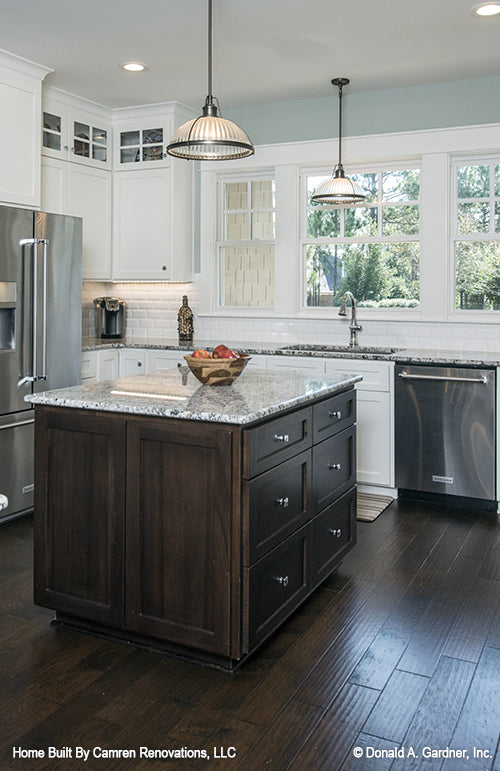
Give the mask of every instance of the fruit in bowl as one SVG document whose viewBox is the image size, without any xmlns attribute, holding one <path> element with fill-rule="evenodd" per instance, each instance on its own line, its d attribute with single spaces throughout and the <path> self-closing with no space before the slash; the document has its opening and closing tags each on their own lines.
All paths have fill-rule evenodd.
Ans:
<svg viewBox="0 0 500 771">
<path fill-rule="evenodd" d="M 190 356 L 184 356 L 187 364 L 194 375 L 203 385 L 231 385 L 244 369 L 248 361 L 251 357 L 247 354 L 241 354 L 221 344 L 217 346 L 210 355 L 205 349 L 198 349 Z"/>
</svg>

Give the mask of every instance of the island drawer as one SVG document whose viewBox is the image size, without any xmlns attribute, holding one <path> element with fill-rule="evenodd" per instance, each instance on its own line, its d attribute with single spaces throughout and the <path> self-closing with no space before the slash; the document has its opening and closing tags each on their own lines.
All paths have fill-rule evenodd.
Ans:
<svg viewBox="0 0 500 771">
<path fill-rule="evenodd" d="M 243 631 L 243 649 L 247 652 L 269 635 L 300 603 L 311 590 L 312 525 L 309 523 L 287 538 L 282 544 L 249 568 L 244 568 L 244 600 L 248 613 L 243 614 L 247 621 Z"/>
<path fill-rule="evenodd" d="M 311 446 L 312 442 L 312 407 L 307 407 L 281 417 L 270 420 L 260 426 L 244 431 L 243 440 L 244 453 L 243 464 L 243 477 L 249 479 L 272 468 L 278 464 L 290 458 Z"/>
<path fill-rule="evenodd" d="M 313 587 L 322 582 L 332 571 L 336 566 L 346 550 L 354 544 L 356 536 L 356 487 L 349 490 L 314 519 L 313 526 Z"/>
<path fill-rule="evenodd" d="M 313 513 L 319 513 L 347 490 L 355 484 L 356 436 L 356 427 L 354 425 L 314 446 L 313 451 L 313 486 L 312 503 Z"/>
<path fill-rule="evenodd" d="M 335 395 L 317 404 L 313 408 L 313 441 L 315 444 L 341 431 L 355 423 L 356 419 L 356 393 L 352 390 Z"/>
<path fill-rule="evenodd" d="M 307 522 L 310 517 L 308 508 L 311 491 L 311 450 L 307 450 L 251 480 L 243 482 L 243 524 L 244 538 L 243 561 L 246 566 L 259 559 L 276 546 L 295 530 Z"/>
</svg>

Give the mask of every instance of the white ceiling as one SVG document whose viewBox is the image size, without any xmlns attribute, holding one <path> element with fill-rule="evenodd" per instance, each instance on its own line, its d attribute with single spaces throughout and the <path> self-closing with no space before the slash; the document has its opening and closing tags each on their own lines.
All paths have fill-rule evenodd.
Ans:
<svg viewBox="0 0 500 771">
<path fill-rule="evenodd" d="M 500 75 L 500 16 L 479 19 L 471 14 L 472 0 L 214 0 L 213 92 L 225 109 L 251 104 L 326 96 L 332 93 L 331 78 L 337 76 L 350 77 L 350 91 L 366 91 Z M 45 78 L 45 83 L 113 108 L 176 100 L 200 110 L 207 90 L 207 0 L 166 0 L 162 2 L 131 0 L 0 0 L 0 48 L 55 69 Z M 145 62 L 150 69 L 140 74 L 123 73 L 118 64 L 133 59 Z"/>
</svg>

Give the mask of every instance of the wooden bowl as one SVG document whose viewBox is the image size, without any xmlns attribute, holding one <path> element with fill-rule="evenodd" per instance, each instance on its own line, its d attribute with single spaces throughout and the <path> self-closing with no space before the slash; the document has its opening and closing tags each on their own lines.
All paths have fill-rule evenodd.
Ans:
<svg viewBox="0 0 500 771">
<path fill-rule="evenodd" d="M 184 356 L 188 366 L 193 374 L 203 385 L 231 385 L 240 375 L 251 357 L 247 354 L 240 354 L 239 358 L 235 359 L 223 359 L 201 358 L 190 356 Z"/>
</svg>

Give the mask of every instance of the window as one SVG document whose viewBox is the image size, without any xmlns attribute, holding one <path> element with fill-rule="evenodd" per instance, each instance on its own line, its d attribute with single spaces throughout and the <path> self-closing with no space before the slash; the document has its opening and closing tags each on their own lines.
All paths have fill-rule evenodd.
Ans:
<svg viewBox="0 0 500 771">
<path fill-rule="evenodd" d="M 453 241 L 455 285 L 455 308 L 461 310 L 500 310 L 500 160 L 496 158 L 471 162 L 457 161 L 454 165 L 454 196 L 455 204 Z"/>
<path fill-rule="evenodd" d="M 222 306 L 240 307 L 269 308 L 274 306 L 275 242 L 275 181 L 269 178 L 241 179 L 234 179 L 221 180 L 220 185 L 222 198 L 220 228 L 220 235 L 218 246 L 220 273 L 220 290 L 219 301 Z"/>
<path fill-rule="evenodd" d="M 326 177 L 317 175 L 306 175 L 304 187 L 305 213 L 303 228 L 304 305 L 311 307 L 338 306 L 344 291 L 351 291 L 361 307 L 414 307 L 419 305 L 419 243 L 420 215 L 419 208 L 420 172 L 418 168 L 408 167 L 350 175 L 367 193 L 367 201 L 352 207 L 342 207 L 311 203 L 311 196 L 314 190 Z"/>
</svg>

